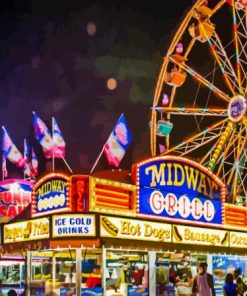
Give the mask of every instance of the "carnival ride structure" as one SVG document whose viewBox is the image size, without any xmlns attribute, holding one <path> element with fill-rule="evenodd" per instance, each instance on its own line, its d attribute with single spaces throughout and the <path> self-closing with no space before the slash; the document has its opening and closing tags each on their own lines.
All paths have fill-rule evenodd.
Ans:
<svg viewBox="0 0 247 296">
<path fill-rule="evenodd" d="M 226 184 L 228 195 L 228 202 L 244 205 L 247 199 L 247 118 L 246 114 L 247 106 L 246 100 L 247 82 L 247 1 L 241 0 L 197 0 L 193 6 L 186 14 L 175 34 L 166 53 L 158 78 L 155 90 L 150 122 L 151 138 L 151 155 L 178 155 L 194 159 L 214 173 Z M 187 139 L 183 138 L 186 133 L 192 135 Z"/>
</svg>

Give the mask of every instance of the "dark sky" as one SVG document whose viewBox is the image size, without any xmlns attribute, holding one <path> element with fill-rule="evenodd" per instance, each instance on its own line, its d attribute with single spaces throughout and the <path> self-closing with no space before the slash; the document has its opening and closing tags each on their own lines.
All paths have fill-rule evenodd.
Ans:
<svg viewBox="0 0 247 296">
<path fill-rule="evenodd" d="M 178 0 L 166 1 L 150 1 L 146 3 L 138 1 L 72 1 L 10 0 L 1 2 L 0 33 L 1 37 L 0 56 L 0 112 L 1 124 L 5 125 L 18 148 L 22 150 L 23 137 L 27 137 L 36 150 L 43 170 L 50 167 L 50 161 L 45 162 L 40 147 L 33 137 L 32 110 L 36 110 L 39 116 L 51 127 L 51 117 L 55 115 L 67 145 L 66 158 L 75 172 L 89 172 L 117 120 L 123 111 L 133 135 L 133 142 L 122 163 L 122 167 L 127 168 L 131 163 L 149 156 L 149 121 L 154 89 L 162 58 L 184 13 L 192 4 L 192 0 Z M 114 91 L 107 90 L 106 83 L 111 76 L 117 80 L 117 87 Z M 87 26 L 90 21 L 96 24 L 96 33 L 91 37 L 87 32 Z M 103 156 L 96 170 L 108 167 Z M 64 168 L 61 162 L 57 161 L 58 167 Z"/>
</svg>

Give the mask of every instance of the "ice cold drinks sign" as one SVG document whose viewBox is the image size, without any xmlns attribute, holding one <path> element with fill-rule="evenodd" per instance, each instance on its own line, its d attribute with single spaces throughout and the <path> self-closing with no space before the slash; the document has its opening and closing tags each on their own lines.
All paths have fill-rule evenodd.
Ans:
<svg viewBox="0 0 247 296">
<path fill-rule="evenodd" d="M 139 200 L 139 214 L 152 215 L 167 218 L 183 219 L 208 223 L 222 224 L 222 197 L 224 194 L 224 185 L 218 178 L 205 168 L 190 160 L 180 157 L 158 157 L 139 164 L 136 171 Z"/>
</svg>

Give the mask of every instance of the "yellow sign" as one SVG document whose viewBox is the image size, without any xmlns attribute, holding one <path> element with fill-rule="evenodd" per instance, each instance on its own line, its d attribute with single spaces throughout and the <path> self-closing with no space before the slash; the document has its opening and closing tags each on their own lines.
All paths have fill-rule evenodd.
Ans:
<svg viewBox="0 0 247 296">
<path fill-rule="evenodd" d="M 103 237 L 107 237 L 125 239 L 130 239 L 151 241 L 164 242 L 171 242 L 171 225 L 162 223 L 151 222 L 147 221 L 135 220 L 123 218 L 104 216 L 100 216 L 100 235 Z"/>
<path fill-rule="evenodd" d="M 229 232 L 224 230 L 220 230 L 204 228 L 200 228 L 187 226 L 177 225 L 173 225 L 173 243 L 190 244 L 198 245 L 215 246 L 229 246 Z"/>
<path fill-rule="evenodd" d="M 232 232 L 231 230 L 230 235 L 230 247 L 241 248 L 246 248 L 247 246 L 247 233 L 237 232 Z"/>
<path fill-rule="evenodd" d="M 49 238 L 49 219 L 47 218 L 39 218 L 41 219 L 36 219 L 19 222 L 10 224 L 4 225 L 3 230 L 3 242 L 4 244 L 16 242 L 23 242 L 32 240 L 36 240 L 45 239 Z"/>
</svg>

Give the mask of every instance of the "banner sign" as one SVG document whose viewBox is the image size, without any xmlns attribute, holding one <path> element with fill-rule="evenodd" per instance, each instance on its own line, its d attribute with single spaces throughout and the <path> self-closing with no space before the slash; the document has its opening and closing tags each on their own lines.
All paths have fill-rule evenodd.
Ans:
<svg viewBox="0 0 247 296">
<path fill-rule="evenodd" d="M 16 242 L 24 242 L 32 240 L 40 240 L 49 238 L 49 219 L 47 218 L 42 218 L 38 219 L 28 220 L 25 221 L 7 224 L 3 226 L 3 242 L 4 244 Z"/>
<path fill-rule="evenodd" d="M 229 232 L 224 230 L 211 229 L 186 226 L 178 225 L 173 225 L 173 243 L 188 244 L 198 245 L 211 246 L 223 246 L 228 247 L 229 245 Z"/>
<path fill-rule="evenodd" d="M 241 248 L 246 248 L 247 246 L 247 233 L 240 232 L 236 232 L 230 231 L 230 247 Z"/>
<path fill-rule="evenodd" d="M 0 181 L 0 222 L 2 223 L 6 222 L 12 218 L 16 217 L 19 214 L 31 203 L 31 194 L 33 183 L 25 180 L 19 179 L 7 179 L 9 180 Z"/>
<path fill-rule="evenodd" d="M 204 167 L 193 161 L 180 157 L 166 156 L 153 158 L 141 163 L 137 164 L 136 171 L 136 178 L 138 193 L 137 204 L 139 213 L 145 215 L 150 215 L 165 219 L 170 218 L 195 221 L 206 223 L 222 224 L 223 209 L 222 204 L 225 197 L 225 188 L 223 183 L 214 175 Z"/>
<path fill-rule="evenodd" d="M 57 237 L 76 237 L 95 236 L 96 234 L 95 216 L 94 215 L 80 214 L 68 214 L 64 215 L 54 215 L 52 218 L 52 237 L 56 238 Z"/>
<path fill-rule="evenodd" d="M 32 216 L 35 217 L 50 214 L 56 212 L 61 212 L 68 211 L 70 208 L 68 193 L 68 182 L 69 178 L 65 175 L 56 173 L 53 173 L 46 176 L 40 180 L 36 183 L 33 189 L 32 196 L 33 201 L 32 208 Z"/>
<path fill-rule="evenodd" d="M 147 221 L 135 220 L 123 218 L 104 216 L 100 216 L 100 235 L 103 237 L 107 237 L 124 239 L 141 240 L 161 242 L 171 242 L 171 225 L 162 223 L 151 222 Z"/>
</svg>

